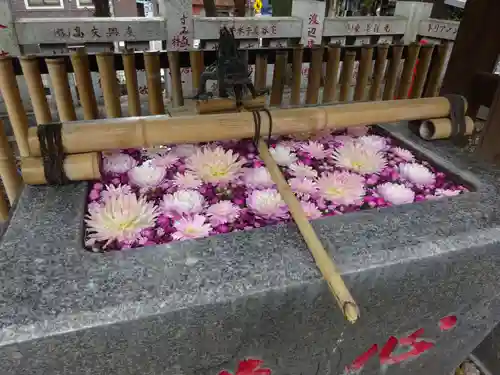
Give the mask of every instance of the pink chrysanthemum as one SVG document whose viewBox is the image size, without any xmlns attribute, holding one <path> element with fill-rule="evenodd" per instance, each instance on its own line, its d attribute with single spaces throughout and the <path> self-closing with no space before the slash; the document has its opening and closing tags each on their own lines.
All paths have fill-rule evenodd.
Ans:
<svg viewBox="0 0 500 375">
<path fill-rule="evenodd" d="M 282 199 L 280 193 L 275 189 L 266 189 L 264 190 L 254 190 L 247 199 L 247 206 L 258 216 L 268 219 L 273 219 L 288 218 L 288 207 Z"/>
<path fill-rule="evenodd" d="M 163 198 L 161 205 L 162 210 L 166 216 L 175 218 L 183 216 L 187 216 L 197 214 L 203 210 L 205 203 L 204 197 L 198 192 L 194 190 L 181 190 L 171 194 L 166 194 Z"/>
<path fill-rule="evenodd" d="M 383 154 L 369 147 L 365 147 L 361 144 L 356 142 L 348 142 L 334 151 L 333 158 L 338 166 L 363 174 L 377 173 L 386 167 L 386 160 Z"/>
<path fill-rule="evenodd" d="M 385 183 L 377 187 L 377 191 L 382 197 L 386 201 L 396 205 L 402 204 L 413 203 L 415 197 L 415 193 L 409 188 L 401 184 L 391 183 Z"/>
<path fill-rule="evenodd" d="M 347 128 L 347 134 L 356 137 L 361 137 L 367 135 L 368 131 L 368 127 L 364 126 L 358 126 L 354 127 L 351 127 Z"/>
<path fill-rule="evenodd" d="M 195 154 L 199 149 L 199 147 L 195 145 L 191 144 L 182 144 L 174 147 L 171 152 L 176 156 L 180 158 L 189 157 Z"/>
<path fill-rule="evenodd" d="M 128 175 L 130 183 L 135 186 L 145 189 L 149 189 L 157 187 L 164 181 L 166 174 L 166 169 L 157 167 L 147 164 L 143 164 L 143 165 L 135 167 L 128 171 Z"/>
<path fill-rule="evenodd" d="M 329 153 L 325 150 L 324 145 L 318 142 L 313 141 L 309 141 L 308 143 L 301 146 L 301 150 L 306 153 L 312 158 L 320 160 L 326 158 L 328 154 Z"/>
<path fill-rule="evenodd" d="M 123 195 L 130 194 L 131 190 L 130 186 L 126 185 L 119 185 L 116 187 L 113 185 L 106 185 L 106 189 L 102 191 L 101 195 L 104 201 Z"/>
<path fill-rule="evenodd" d="M 314 170 L 311 166 L 305 165 L 305 164 L 301 162 L 297 162 L 290 165 L 289 168 L 290 174 L 298 178 L 316 178 L 318 174 L 316 170 Z"/>
<path fill-rule="evenodd" d="M 401 177 L 414 183 L 415 184 L 423 186 L 429 185 L 433 185 L 436 180 L 436 176 L 429 169 L 422 165 L 414 163 L 401 163 L 398 168 Z"/>
<path fill-rule="evenodd" d="M 159 214 L 158 209 L 152 202 L 148 202 L 143 198 L 137 199 L 136 195 L 132 194 L 114 196 L 104 202 L 102 206 L 95 206 L 88 214 L 85 221 L 88 227 L 88 238 L 92 241 L 106 241 L 104 249 L 114 240 L 132 242 L 138 239 L 142 230 L 155 226 L 155 221 Z"/>
<path fill-rule="evenodd" d="M 413 153 L 408 150 L 404 149 L 400 147 L 395 147 L 391 149 L 392 153 L 398 157 L 408 162 L 410 162 L 414 160 L 415 158 L 413 154 Z"/>
<path fill-rule="evenodd" d="M 317 181 L 320 196 L 326 200 L 328 200 L 337 205 L 343 205 L 360 204 L 365 194 L 365 186 L 363 177 L 353 173 L 342 171 L 334 171 L 336 172 L 322 174 Z"/>
<path fill-rule="evenodd" d="M 172 238 L 175 240 L 184 240 L 200 238 L 207 237 L 212 229 L 211 225 L 208 223 L 206 223 L 206 217 L 201 215 L 195 215 L 192 217 L 185 217 L 181 218 L 174 223 L 174 227 L 177 231 L 172 234 Z"/>
<path fill-rule="evenodd" d="M 194 174 L 189 172 L 181 173 L 178 172 L 173 178 L 173 185 L 181 189 L 195 189 L 199 188 L 202 184 L 202 181 Z"/>
<path fill-rule="evenodd" d="M 196 151 L 196 153 L 187 159 L 186 165 L 187 169 L 191 171 L 199 177 L 202 181 L 213 184 L 220 185 L 224 185 L 237 179 L 241 172 L 243 163 L 238 154 L 233 154 L 232 150 L 226 151 L 221 147 L 218 146 L 212 149 L 207 147 Z"/>
<path fill-rule="evenodd" d="M 314 203 L 305 201 L 301 201 L 301 205 L 304 212 L 309 220 L 311 220 L 319 218 L 322 216 L 321 212 L 318 208 Z"/>
<path fill-rule="evenodd" d="M 137 161 L 129 155 L 121 153 L 107 153 L 103 155 L 103 171 L 107 173 L 120 174 L 128 172 L 129 170 L 133 168 L 137 165 Z"/>
<path fill-rule="evenodd" d="M 170 168 L 175 165 L 175 164 L 179 159 L 179 157 L 172 153 L 168 153 L 160 156 L 158 156 L 153 159 L 152 158 L 151 164 L 156 167 Z"/>
<path fill-rule="evenodd" d="M 312 195 L 316 193 L 318 189 L 317 184 L 313 180 L 305 178 L 293 178 L 288 181 L 291 188 L 294 193 L 298 196 L 307 199 Z"/>
<path fill-rule="evenodd" d="M 256 168 L 249 168 L 245 169 L 243 176 L 243 183 L 249 187 L 255 189 L 268 188 L 274 186 L 274 183 L 268 171 L 265 167 L 260 167 Z"/>
<path fill-rule="evenodd" d="M 207 210 L 207 215 L 210 219 L 211 224 L 215 226 L 233 222 L 239 217 L 241 209 L 230 201 L 222 201 L 210 206 Z"/>
</svg>

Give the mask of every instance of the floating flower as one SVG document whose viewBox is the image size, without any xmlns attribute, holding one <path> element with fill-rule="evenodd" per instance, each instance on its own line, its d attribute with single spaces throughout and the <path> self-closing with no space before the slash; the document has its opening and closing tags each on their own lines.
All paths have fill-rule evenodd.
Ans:
<svg viewBox="0 0 500 375">
<path fill-rule="evenodd" d="M 275 148 L 271 148 L 270 151 L 271 155 L 278 165 L 284 166 L 288 166 L 295 162 L 297 159 L 296 155 L 292 152 L 291 148 L 282 146 L 278 144 Z"/>
<path fill-rule="evenodd" d="M 333 140 L 334 142 L 339 143 L 343 145 L 355 142 L 356 139 L 349 135 L 338 135 L 333 138 Z"/>
<path fill-rule="evenodd" d="M 172 234 L 172 238 L 175 240 L 184 240 L 200 238 L 205 237 L 209 235 L 212 228 L 210 224 L 206 223 L 206 217 L 201 215 L 195 215 L 192 217 L 185 217 L 181 218 L 174 223 L 174 227 L 177 231 Z"/>
<path fill-rule="evenodd" d="M 234 222 L 239 216 L 241 209 L 230 201 L 222 201 L 210 206 L 207 210 L 207 216 L 209 216 L 211 224 L 215 226 Z"/>
<path fill-rule="evenodd" d="M 404 149 L 400 147 L 395 147 L 391 149 L 391 150 L 394 155 L 406 161 L 413 161 L 415 158 L 413 154 L 413 153 L 408 150 Z"/>
<path fill-rule="evenodd" d="M 164 195 L 161 207 L 166 216 L 176 218 L 178 217 L 192 215 L 200 213 L 203 209 L 205 202 L 204 197 L 198 192 L 194 190 L 181 190 L 171 194 Z"/>
<path fill-rule="evenodd" d="M 365 193 L 364 180 L 362 176 L 352 173 L 344 171 L 334 171 L 336 172 L 322 174 L 317 181 L 320 196 L 325 199 L 330 201 L 335 204 L 340 205 L 360 204 Z"/>
<path fill-rule="evenodd" d="M 331 130 L 327 129 L 321 131 L 319 131 L 314 134 L 313 134 L 308 138 L 317 141 L 323 142 L 327 142 L 331 141 L 334 137 Z"/>
<path fill-rule="evenodd" d="M 169 153 L 159 156 L 158 156 L 152 159 L 151 164 L 156 167 L 171 168 L 179 159 L 180 158 L 173 153 Z"/>
<path fill-rule="evenodd" d="M 274 183 L 268 171 L 265 167 L 258 167 L 256 168 L 249 168 L 245 169 L 245 172 L 243 176 L 243 183 L 249 187 L 254 189 L 267 188 L 274 186 Z"/>
<path fill-rule="evenodd" d="M 296 162 L 298 163 L 294 163 L 289 166 L 290 174 L 298 178 L 313 178 L 317 177 L 318 172 L 311 167 L 300 162 Z"/>
<path fill-rule="evenodd" d="M 461 194 L 461 191 L 459 190 L 445 189 L 436 189 L 434 195 L 435 196 L 430 196 L 431 197 L 438 198 L 449 197 L 453 197 Z"/>
<path fill-rule="evenodd" d="M 192 144 L 182 144 L 174 147 L 171 151 L 173 155 L 175 155 L 180 158 L 187 157 L 189 157 L 195 154 L 199 149 L 200 148 Z"/>
<path fill-rule="evenodd" d="M 347 128 L 347 134 L 356 137 L 361 137 L 367 135 L 368 131 L 368 127 L 364 126 L 358 126 L 354 127 L 351 127 Z"/>
<path fill-rule="evenodd" d="M 181 189 L 195 189 L 199 188 L 202 184 L 202 182 L 195 174 L 188 172 L 184 172 L 186 173 L 176 173 L 176 174 L 173 178 L 173 185 Z"/>
<path fill-rule="evenodd" d="M 382 197 L 383 199 L 391 203 L 396 205 L 401 204 L 412 203 L 415 198 L 415 193 L 409 188 L 401 184 L 391 183 L 385 183 L 377 187 L 378 192 Z"/>
<path fill-rule="evenodd" d="M 315 204 L 310 202 L 304 201 L 300 201 L 301 205 L 304 212 L 309 220 L 311 220 L 319 218 L 322 216 L 321 212 Z"/>
<path fill-rule="evenodd" d="M 366 135 L 360 137 L 356 139 L 356 142 L 360 144 L 365 148 L 369 148 L 375 151 L 380 151 L 384 150 L 387 146 L 387 142 L 386 138 L 380 136 L 374 135 Z"/>
<path fill-rule="evenodd" d="M 164 179 L 167 171 L 163 168 L 156 167 L 149 164 L 143 164 L 143 165 L 135 167 L 128 171 L 129 180 L 132 185 L 147 189 L 158 187 L 162 183 Z"/>
<path fill-rule="evenodd" d="M 121 185 L 121 184 L 116 187 L 113 185 L 106 185 L 106 189 L 102 191 L 101 195 L 104 201 L 120 196 L 128 194 L 132 193 L 131 192 L 131 190 L 130 186 L 126 185 Z"/>
<path fill-rule="evenodd" d="M 313 180 L 305 178 L 293 178 L 288 181 L 291 188 L 293 192 L 297 194 L 298 196 L 303 197 L 307 199 L 312 195 L 316 193 L 318 189 L 316 184 Z"/>
<path fill-rule="evenodd" d="M 309 141 L 308 143 L 301 146 L 301 150 L 306 153 L 312 158 L 321 160 L 322 159 L 326 158 L 327 154 L 328 154 L 324 147 L 325 146 L 321 143 L 313 141 Z"/>
<path fill-rule="evenodd" d="M 338 166 L 363 174 L 377 173 L 386 167 L 386 159 L 381 153 L 369 147 L 364 147 L 361 143 L 348 142 L 334 151 L 333 158 Z"/>
<path fill-rule="evenodd" d="M 165 146 L 156 146 L 158 147 L 154 147 L 143 149 L 142 152 L 143 155 L 149 158 L 154 158 L 165 155 L 169 150 L 169 148 Z"/>
<path fill-rule="evenodd" d="M 285 141 L 280 141 L 278 144 L 278 146 L 280 146 L 294 150 L 300 147 L 301 145 L 301 143 L 295 140 L 283 140 Z"/>
<path fill-rule="evenodd" d="M 266 189 L 264 190 L 254 190 L 247 199 L 247 206 L 256 214 L 264 218 L 271 219 L 288 218 L 288 210 L 287 206 L 276 189 Z"/>
<path fill-rule="evenodd" d="M 121 153 L 109 153 L 104 156 L 103 161 L 103 171 L 107 173 L 120 174 L 128 172 L 129 170 L 133 168 L 137 165 L 137 161 L 129 155 Z"/>
<path fill-rule="evenodd" d="M 106 200 L 102 206 L 94 206 L 85 220 L 88 227 L 89 239 L 97 241 L 106 241 L 105 249 L 113 240 L 133 242 L 139 238 L 142 230 L 155 226 L 155 221 L 159 214 L 157 207 L 151 202 L 146 202 L 145 198 L 137 199 L 136 194 L 127 194 L 114 196 Z"/>
<path fill-rule="evenodd" d="M 226 184 L 238 178 L 242 169 L 243 161 L 238 160 L 239 156 L 238 154 L 233 154 L 232 150 L 226 151 L 221 147 L 219 146 L 212 149 L 206 147 L 200 150 L 197 150 L 195 154 L 188 158 L 186 165 L 187 169 L 194 173 L 205 182 L 215 184 Z"/>
<path fill-rule="evenodd" d="M 431 185 L 435 183 L 436 179 L 435 174 L 433 173 L 427 168 L 422 165 L 414 163 L 404 163 L 399 165 L 398 169 L 401 177 L 414 183 L 421 186 Z"/>
</svg>

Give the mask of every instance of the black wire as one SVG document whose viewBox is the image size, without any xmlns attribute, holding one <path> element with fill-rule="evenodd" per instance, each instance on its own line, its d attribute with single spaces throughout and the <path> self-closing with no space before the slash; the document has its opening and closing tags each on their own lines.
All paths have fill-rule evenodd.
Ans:
<svg viewBox="0 0 500 375">
<path fill-rule="evenodd" d="M 258 143 L 261 136 L 261 131 L 262 119 L 260 111 L 262 111 L 267 114 L 269 121 L 269 131 L 267 136 L 267 140 L 266 142 L 268 147 L 270 147 L 272 134 L 273 124 L 272 116 L 270 112 L 267 108 L 265 108 L 261 110 L 256 110 L 252 111 L 252 113 L 254 120 L 254 126 L 255 128 L 253 142 L 256 148 L 258 149 Z"/>
</svg>

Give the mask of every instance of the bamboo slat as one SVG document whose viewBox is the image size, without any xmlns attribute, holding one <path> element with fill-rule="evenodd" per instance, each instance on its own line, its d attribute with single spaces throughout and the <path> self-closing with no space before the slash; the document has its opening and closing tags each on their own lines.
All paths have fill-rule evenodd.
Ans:
<svg viewBox="0 0 500 375">
<path fill-rule="evenodd" d="M 408 55 L 406 58 L 404 63 L 399 85 L 398 96 L 399 99 L 407 99 L 409 95 L 409 91 L 411 87 L 412 83 L 415 65 L 416 65 L 421 45 L 417 42 L 409 44 L 408 51 Z"/>
<path fill-rule="evenodd" d="M 114 54 L 106 52 L 102 52 L 97 54 L 96 55 L 97 64 L 100 76 L 102 92 L 103 92 L 106 114 L 108 118 L 114 118 L 121 117 L 121 109 L 119 91 L 115 68 L 114 67 Z"/>
<path fill-rule="evenodd" d="M 276 59 L 274 67 L 272 86 L 270 100 L 270 106 L 277 106 L 281 105 L 283 97 L 284 84 L 287 61 L 287 53 L 278 51 L 276 55 Z"/>
<path fill-rule="evenodd" d="M 23 56 L 19 58 L 25 80 L 31 100 L 36 120 L 38 124 L 46 124 L 52 122 L 52 117 L 46 96 L 41 74 L 40 71 L 38 58 L 35 56 Z"/>
<path fill-rule="evenodd" d="M 160 58 L 158 52 L 150 51 L 144 53 L 144 61 L 146 74 L 148 93 L 148 102 L 150 114 L 155 115 L 165 114 L 165 109 L 163 101 L 163 96 L 161 78 Z"/>
<path fill-rule="evenodd" d="M 361 57 L 356 83 L 354 95 L 354 101 L 360 101 L 364 100 L 369 78 L 371 74 L 372 70 L 373 62 L 373 48 L 368 46 L 364 46 L 361 51 Z"/>
<path fill-rule="evenodd" d="M 246 112 L 225 114 L 205 115 L 201 122 L 199 116 L 159 117 L 145 117 L 114 120 L 100 120 L 66 123 L 62 124 L 62 141 L 65 152 L 71 154 L 116 149 L 150 147 L 167 144 L 187 143 L 246 138 L 254 136 L 255 128 L 253 114 Z M 271 109 L 273 122 L 272 133 L 278 135 L 320 131 L 326 129 L 339 129 L 354 126 L 402 121 L 445 117 L 449 115 L 450 107 L 448 99 L 438 97 L 418 99 L 377 102 L 364 102 L 348 104 L 303 108 Z M 40 147 L 36 129 L 29 129 L 29 150 L 32 156 L 40 156 Z M 262 116 L 262 134 L 269 133 L 269 122 L 266 116 Z"/>
<path fill-rule="evenodd" d="M 6 136 L 3 123 L 0 119 L 0 176 L 9 200 L 12 205 L 17 199 L 22 191 L 23 183 L 22 179 L 17 170 L 16 161 L 14 157 L 14 154 Z"/>
<path fill-rule="evenodd" d="M 29 156 L 28 135 L 28 119 L 23 105 L 16 78 L 13 66 L 12 57 L 0 57 L 0 92 L 3 97 L 11 124 L 21 156 L 25 157 Z"/>
<path fill-rule="evenodd" d="M 421 47 L 418 65 L 417 66 L 415 78 L 413 85 L 411 94 L 411 98 L 421 98 L 424 88 L 432 57 L 434 50 L 434 44 L 428 44 Z"/>
<path fill-rule="evenodd" d="M 259 142 L 259 155 L 263 160 L 284 201 L 287 205 L 294 220 L 313 256 L 317 266 L 325 279 L 331 292 L 335 298 L 347 320 L 351 323 L 355 323 L 359 317 L 359 308 L 351 295 L 335 265 L 331 258 L 326 251 L 305 214 L 298 199 L 295 196 L 269 151 L 265 143 L 261 139 Z"/>
<path fill-rule="evenodd" d="M 53 92 L 55 99 L 59 115 L 59 119 L 62 121 L 76 121 L 76 114 L 69 83 L 67 71 L 64 58 L 47 58 L 46 60 L 47 67 L 52 85 Z"/>
<path fill-rule="evenodd" d="M 374 101 L 379 100 L 380 90 L 381 85 L 384 78 L 384 76 L 389 48 L 389 44 L 379 44 L 377 47 L 377 55 L 374 68 L 374 74 L 372 83 L 370 89 L 369 95 L 369 99 Z"/>
<path fill-rule="evenodd" d="M 323 98 L 322 102 L 325 104 L 335 101 L 336 94 L 338 83 L 338 74 L 340 63 L 341 50 L 340 46 L 336 45 L 328 46 L 328 59 L 326 67 L 326 76 L 325 83 L 323 91 Z"/>
<path fill-rule="evenodd" d="M 192 76 L 192 84 L 193 92 L 197 93 L 200 87 L 200 81 L 201 75 L 204 69 L 203 55 L 203 51 L 190 51 L 190 61 Z"/>
<path fill-rule="evenodd" d="M 446 59 L 452 42 L 447 41 L 443 41 L 437 48 L 438 50 L 436 56 L 436 58 L 432 61 L 427 84 L 425 90 L 424 97 L 434 97 L 438 95 L 441 82 L 440 81 L 441 77 L 446 65 Z"/>
<path fill-rule="evenodd" d="M 393 45 L 392 48 L 392 56 L 389 62 L 387 77 L 383 94 L 383 100 L 391 100 L 395 99 L 396 86 L 404 47 L 403 45 Z"/>
<path fill-rule="evenodd" d="M 75 75 L 76 85 L 83 110 L 84 118 L 86 120 L 91 120 L 98 117 L 98 110 L 97 103 L 93 87 L 88 58 L 84 48 L 79 48 L 71 54 L 71 61 Z"/>
<path fill-rule="evenodd" d="M 256 57 L 255 66 L 254 85 L 257 90 L 264 90 L 267 86 L 267 70 L 268 66 L 267 59 L 267 54 L 263 53 L 259 53 Z"/>
<path fill-rule="evenodd" d="M 311 62 L 308 74 L 308 82 L 306 94 L 306 104 L 318 104 L 318 99 L 319 91 L 321 83 L 321 79 L 323 71 L 323 65 L 324 47 L 313 47 L 311 53 Z"/>
<path fill-rule="evenodd" d="M 342 102 L 349 100 L 349 95 L 351 84 L 354 67 L 355 60 L 356 56 L 356 51 L 346 51 L 343 62 L 341 75 L 340 82 L 340 90 L 339 101 Z"/>
<path fill-rule="evenodd" d="M 292 73 L 291 92 L 290 105 L 300 105 L 301 83 L 302 77 L 301 72 L 302 74 L 302 68 L 303 54 L 304 50 L 302 44 L 293 50 Z"/>
<path fill-rule="evenodd" d="M 137 74 L 135 62 L 135 53 L 132 51 L 124 51 L 122 55 L 126 84 L 127 91 L 128 107 L 128 115 L 133 117 L 134 116 L 141 116 L 141 110 L 139 94 L 137 78 Z"/>
<path fill-rule="evenodd" d="M 170 71 L 172 88 L 172 106 L 175 108 L 180 107 L 184 105 L 184 101 L 182 87 L 182 83 L 180 65 L 180 55 L 178 51 L 172 51 L 168 53 L 169 67 Z"/>
</svg>

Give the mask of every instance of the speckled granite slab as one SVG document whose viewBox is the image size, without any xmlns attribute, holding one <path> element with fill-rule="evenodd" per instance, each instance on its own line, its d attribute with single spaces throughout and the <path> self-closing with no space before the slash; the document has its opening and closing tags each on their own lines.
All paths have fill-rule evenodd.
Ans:
<svg viewBox="0 0 500 375">
<path fill-rule="evenodd" d="M 301 237 L 293 224 L 138 250 L 99 254 L 83 251 L 82 232 L 86 183 L 62 187 L 29 187 L 25 189 L 0 246 L 0 374 L 47 375 L 148 375 L 217 375 L 225 369 L 233 373 L 239 360 L 250 357 L 264 360 L 264 365 L 278 375 L 308 375 L 339 374 L 354 361 L 365 373 L 447 375 L 488 333 L 500 319 L 500 204 L 498 184 L 500 173 L 473 162 L 447 142 L 425 144 L 408 134 L 404 126 L 392 127 L 396 134 L 476 188 L 474 192 L 451 198 L 321 219 L 313 223 L 323 242 L 341 269 L 347 284 L 361 308 L 361 320 L 353 326 L 345 322 L 317 269 Z M 362 354 L 376 343 L 380 352 L 390 336 L 401 338 L 421 328 L 425 329 L 420 339 L 435 345 L 416 358 L 395 364 Z M 438 325 L 439 318 L 455 314 L 459 321 L 453 329 L 442 332 Z M 413 349 L 399 346 L 392 355 Z M 358 358 L 368 359 L 362 366 Z"/>
</svg>

